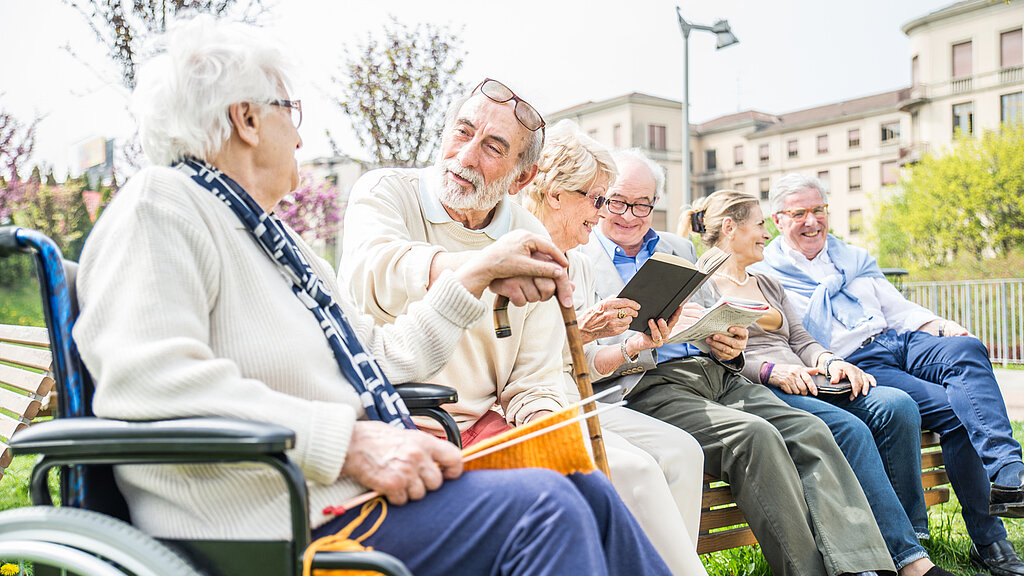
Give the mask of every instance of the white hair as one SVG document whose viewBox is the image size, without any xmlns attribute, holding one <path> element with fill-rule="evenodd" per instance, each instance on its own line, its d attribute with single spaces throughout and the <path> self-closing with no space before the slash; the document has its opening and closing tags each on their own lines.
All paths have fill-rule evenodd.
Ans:
<svg viewBox="0 0 1024 576">
<path fill-rule="evenodd" d="M 611 153 L 617 165 L 622 161 L 631 159 L 642 163 L 647 166 L 655 180 L 655 195 L 652 201 L 656 201 L 663 196 L 665 188 L 665 171 L 663 167 L 648 156 L 639 148 L 635 147 L 630 149 L 620 150 L 616 150 Z"/>
<path fill-rule="evenodd" d="M 240 102 L 265 103 L 278 98 L 282 85 L 287 89 L 290 82 L 289 65 L 282 51 L 260 29 L 242 23 L 218 21 L 209 16 L 203 15 L 177 24 L 166 34 L 157 39 L 154 55 L 139 68 L 137 85 L 133 95 L 133 111 L 138 121 L 143 150 L 152 162 L 159 165 L 170 165 L 188 156 L 211 160 L 232 134 L 232 124 L 228 114 L 229 105 Z"/>
<path fill-rule="evenodd" d="M 771 185 L 769 193 L 769 209 L 771 214 L 776 214 L 785 208 L 785 198 L 808 188 L 816 189 L 820 194 L 823 203 L 828 204 L 827 190 L 821 179 L 797 173 L 790 173 L 780 178 Z"/>
</svg>

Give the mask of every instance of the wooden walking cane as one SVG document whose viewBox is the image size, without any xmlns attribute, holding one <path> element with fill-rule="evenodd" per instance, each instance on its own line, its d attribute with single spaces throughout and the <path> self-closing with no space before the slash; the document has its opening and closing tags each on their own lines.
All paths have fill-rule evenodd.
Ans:
<svg viewBox="0 0 1024 576">
<path fill-rule="evenodd" d="M 559 303 L 568 341 L 573 365 L 573 374 L 582 399 L 593 397 L 593 391 L 575 311 L 574 307 L 564 307 Z M 588 432 L 591 442 L 594 459 L 597 466 L 604 474 L 610 478 L 610 472 L 598 417 L 595 415 L 587 419 Z M 507 310 L 509 302 L 507 297 L 498 295 L 495 301 L 493 312 L 495 328 L 495 333 L 498 338 L 504 338 L 512 335 Z M 584 413 L 595 411 L 595 403 L 591 401 L 583 404 Z"/>
</svg>

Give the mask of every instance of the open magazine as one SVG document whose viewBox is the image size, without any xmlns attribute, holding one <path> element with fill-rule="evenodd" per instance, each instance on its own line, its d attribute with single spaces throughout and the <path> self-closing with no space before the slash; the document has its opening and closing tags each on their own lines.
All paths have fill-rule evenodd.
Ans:
<svg viewBox="0 0 1024 576">
<path fill-rule="evenodd" d="M 720 299 L 706 311 L 705 315 L 688 328 L 673 331 L 665 344 L 689 343 L 706 353 L 710 353 L 710 348 L 704 340 L 716 333 L 727 334 L 730 326 L 747 326 L 762 316 L 769 308 L 768 303 L 727 296 Z"/>
</svg>

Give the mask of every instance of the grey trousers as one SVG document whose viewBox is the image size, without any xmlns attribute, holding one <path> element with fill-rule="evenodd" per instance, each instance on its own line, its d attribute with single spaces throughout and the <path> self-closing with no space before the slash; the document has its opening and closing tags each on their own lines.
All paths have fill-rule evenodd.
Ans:
<svg viewBox="0 0 1024 576">
<path fill-rule="evenodd" d="M 705 356 L 669 361 L 646 373 L 626 398 L 631 408 L 678 426 L 692 435 L 704 449 L 706 471 L 729 483 L 736 501 L 744 513 L 774 575 L 829 576 L 873 570 L 895 572 L 895 568 L 856 477 L 823 421 L 808 413 L 788 406 L 763 386 L 756 385 Z"/>
</svg>

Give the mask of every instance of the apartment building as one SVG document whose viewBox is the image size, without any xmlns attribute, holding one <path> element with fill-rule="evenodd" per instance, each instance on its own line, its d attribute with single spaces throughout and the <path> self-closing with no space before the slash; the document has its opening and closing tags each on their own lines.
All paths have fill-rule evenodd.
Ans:
<svg viewBox="0 0 1024 576">
<path fill-rule="evenodd" d="M 1020 123 L 1022 119 L 1024 1 L 964 0 L 909 22 L 902 28 L 910 40 L 911 87 L 778 115 L 752 110 L 728 115 L 690 126 L 692 197 L 704 196 L 717 189 L 733 188 L 754 194 L 765 200 L 771 183 L 785 173 L 796 172 L 817 176 L 829 186 L 832 229 L 854 243 L 865 244 L 865 227 L 881 194 L 898 181 L 901 166 L 919 160 L 924 152 L 943 153 L 953 146 L 956 138 L 999 129 L 1000 123 Z M 681 102 L 638 93 L 634 93 L 598 102 L 587 102 L 546 116 L 549 122 L 571 117 L 596 140 L 613 147 L 641 147 L 667 170 L 666 195 L 655 209 L 654 228 L 675 231 L 682 207 L 681 172 Z"/>
</svg>

